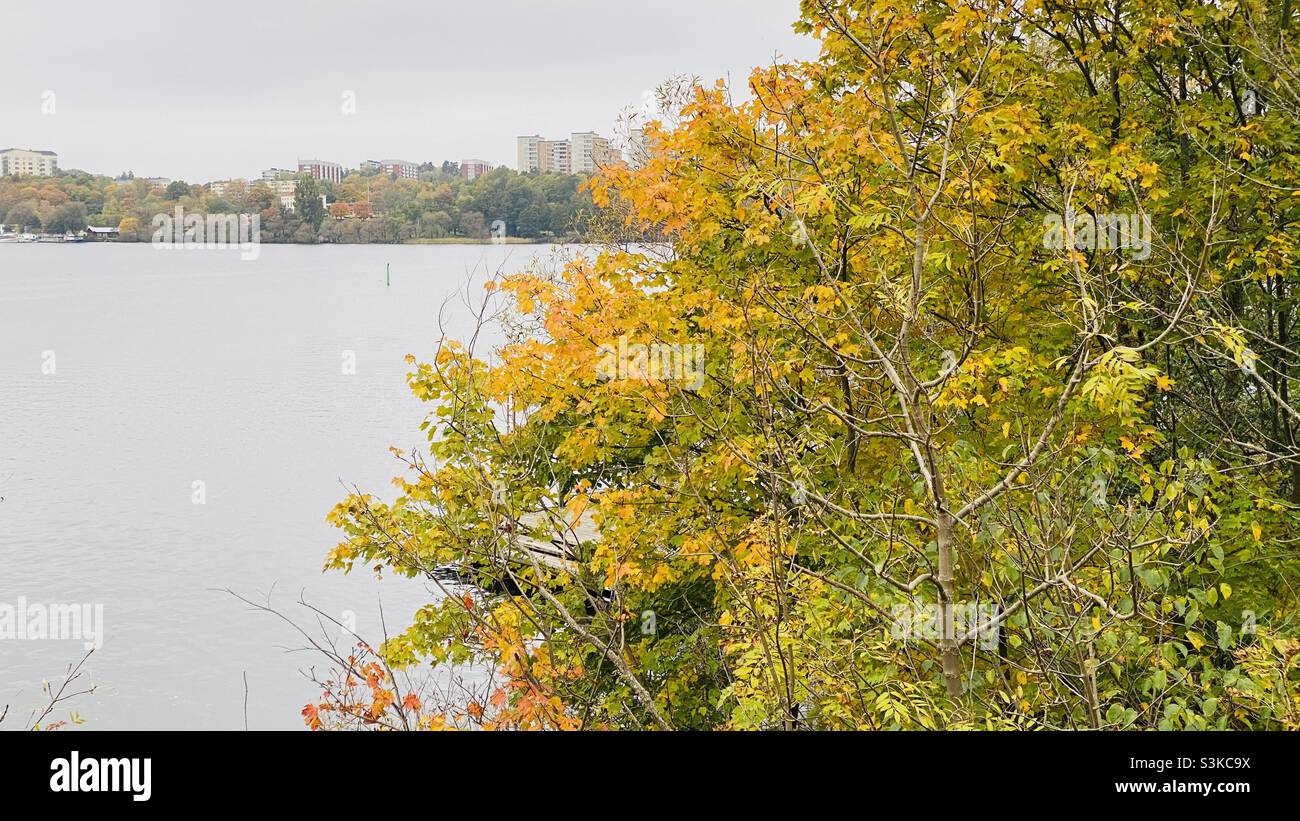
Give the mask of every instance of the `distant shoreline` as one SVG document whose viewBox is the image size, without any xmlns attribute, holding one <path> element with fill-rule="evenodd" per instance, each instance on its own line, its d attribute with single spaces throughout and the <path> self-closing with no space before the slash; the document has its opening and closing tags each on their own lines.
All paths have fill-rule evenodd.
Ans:
<svg viewBox="0 0 1300 821">
<path fill-rule="evenodd" d="M 330 242 L 304 243 L 288 241 L 272 241 L 256 243 L 262 245 L 314 247 L 319 246 L 407 246 L 430 245 L 471 245 L 475 246 L 502 245 L 521 246 L 582 244 L 581 240 L 552 240 L 517 238 L 507 238 L 503 240 L 459 238 L 442 238 L 434 239 L 424 238 L 404 240 L 399 242 Z M 22 241 L 4 240 L 0 245 L 122 245 L 151 247 L 151 242 L 111 240 L 66 240 L 45 239 Z M 238 247 L 235 243 L 231 247 Z"/>
<path fill-rule="evenodd" d="M 317 244 L 336 244 L 343 245 L 376 244 L 427 245 L 490 245 L 494 244 L 515 245 L 553 245 L 576 244 L 571 240 L 555 240 L 520 238 L 509 237 L 502 239 L 479 239 L 447 237 L 443 238 L 421 238 L 405 240 L 398 243 L 344 243 L 334 242 Z"/>
</svg>

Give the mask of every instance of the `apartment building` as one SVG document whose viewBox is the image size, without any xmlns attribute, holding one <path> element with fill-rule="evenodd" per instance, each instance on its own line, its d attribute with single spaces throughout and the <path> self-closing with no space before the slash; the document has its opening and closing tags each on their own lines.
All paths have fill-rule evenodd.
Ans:
<svg viewBox="0 0 1300 821">
<path fill-rule="evenodd" d="M 548 140 L 541 143 L 540 150 L 540 165 L 539 170 L 543 172 L 572 173 L 572 158 L 571 145 L 568 140 L 560 140 L 552 141 Z"/>
<path fill-rule="evenodd" d="M 517 136 L 517 169 L 522 173 L 541 170 L 540 149 L 544 138 L 538 135 Z"/>
<path fill-rule="evenodd" d="M 626 163 L 623 151 L 615 147 L 607 140 L 604 140 L 604 145 L 595 147 L 593 154 L 594 162 L 597 168 L 603 168 Z"/>
<path fill-rule="evenodd" d="M 15 176 L 19 175 L 40 176 L 52 176 L 58 171 L 58 158 L 56 153 L 52 151 L 10 148 L 0 152 L 0 176 Z"/>
<path fill-rule="evenodd" d="M 622 162 L 623 158 L 622 152 L 610 145 L 610 141 L 594 132 L 574 132 L 568 140 L 549 140 L 537 135 L 521 136 L 517 138 L 518 167 L 521 172 L 592 173 L 601 167 Z"/>
<path fill-rule="evenodd" d="M 570 137 L 571 167 L 572 173 L 593 173 L 601 162 L 609 148 L 608 140 L 604 139 L 594 132 L 575 132 Z"/>
<path fill-rule="evenodd" d="M 296 192 L 299 181 L 296 175 L 286 178 L 270 180 L 260 180 L 260 184 L 267 186 L 274 193 L 280 196 L 288 195 L 292 197 Z"/>
<path fill-rule="evenodd" d="M 207 185 L 208 191 L 218 197 L 224 198 L 238 190 L 246 191 L 250 183 L 248 180 L 240 179 L 229 180 L 212 182 Z"/>
<path fill-rule="evenodd" d="M 571 173 L 571 146 L 569 140 L 549 140 L 537 135 L 517 137 L 518 170 L 523 173 L 542 172 Z"/>
<path fill-rule="evenodd" d="M 418 164 L 406 161 L 398 160 L 383 160 L 378 163 L 378 171 L 382 174 L 402 179 L 418 179 L 419 173 L 419 168 Z"/>
<path fill-rule="evenodd" d="M 467 159 L 461 161 L 460 168 L 460 174 L 462 178 L 467 181 L 472 181 L 484 174 L 493 169 L 493 165 L 487 161 L 472 159 Z"/>
<path fill-rule="evenodd" d="M 298 160 L 298 172 L 311 174 L 315 179 L 337 183 L 342 181 L 343 173 L 342 164 L 314 159 L 309 160 Z"/>
<path fill-rule="evenodd" d="M 633 168 L 642 168 L 648 161 L 650 150 L 648 139 L 643 128 L 633 128 L 629 130 L 628 143 L 628 161 Z"/>
</svg>

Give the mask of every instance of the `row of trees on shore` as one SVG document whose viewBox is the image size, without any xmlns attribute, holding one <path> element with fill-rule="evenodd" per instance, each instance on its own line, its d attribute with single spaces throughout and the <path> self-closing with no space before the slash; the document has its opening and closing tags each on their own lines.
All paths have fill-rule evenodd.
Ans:
<svg viewBox="0 0 1300 821">
<path fill-rule="evenodd" d="M 398 179 L 377 173 L 351 172 L 338 184 L 301 177 L 293 208 L 287 207 L 271 187 L 258 181 L 228 183 L 220 196 L 204 186 L 177 181 L 161 187 L 141 179 L 108 177 L 68 170 L 51 177 L 12 177 L 0 179 L 0 222 L 16 231 L 77 232 L 89 225 L 119 227 L 123 240 L 150 241 L 153 216 L 181 207 L 188 213 L 259 213 L 264 242 L 395 242 L 448 239 L 487 240 L 495 222 L 503 223 L 506 236 L 540 240 L 564 240 L 580 236 L 585 219 L 593 210 L 590 194 L 583 188 L 584 176 L 561 174 L 521 174 L 506 168 L 495 169 L 470 182 L 461 178 L 453 163 L 423 166 L 418 180 Z"/>
</svg>

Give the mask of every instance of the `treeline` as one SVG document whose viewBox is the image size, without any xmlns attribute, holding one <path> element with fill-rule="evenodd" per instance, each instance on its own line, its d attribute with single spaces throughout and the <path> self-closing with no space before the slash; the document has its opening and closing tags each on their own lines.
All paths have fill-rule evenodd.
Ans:
<svg viewBox="0 0 1300 821">
<path fill-rule="evenodd" d="M 259 213 L 263 242 L 301 242 L 384 243 L 448 239 L 483 240 L 492 236 L 494 225 L 507 236 L 539 240 L 580 240 L 594 207 L 581 175 L 519 173 L 507 168 L 495 169 L 470 182 L 460 177 L 456 164 L 423 165 L 418 179 L 398 179 L 375 172 L 352 171 L 338 184 L 304 177 L 292 207 L 266 182 L 230 183 L 218 194 L 201 185 L 178 181 L 160 187 L 142 179 L 115 179 L 71 169 L 49 178 L 15 177 L 0 179 L 0 222 L 15 231 L 60 233 L 81 231 L 88 225 L 119 228 L 123 241 L 150 241 L 153 232 L 152 221 L 156 214 L 172 214 L 178 205 L 188 213 Z"/>
</svg>

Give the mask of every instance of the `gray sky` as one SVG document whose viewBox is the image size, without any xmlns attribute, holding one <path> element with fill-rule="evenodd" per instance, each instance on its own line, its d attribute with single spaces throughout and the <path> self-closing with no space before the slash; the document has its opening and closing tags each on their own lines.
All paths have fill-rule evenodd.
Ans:
<svg viewBox="0 0 1300 821">
<path fill-rule="evenodd" d="M 729 75 L 740 92 L 750 67 L 773 59 L 814 57 L 816 43 L 791 31 L 799 10 L 797 0 L 495 0 L 486 3 L 463 0 L 224 0 L 215 4 L 135 0 L 119 3 L 77 1 L 33 8 L 42 25 L 3 26 L 0 70 L 0 146 L 57 150 L 61 166 L 114 175 L 124 171 L 196 181 L 255 176 L 266 167 L 292 167 L 298 158 L 319 157 L 354 167 L 362 160 L 394 158 L 420 162 L 478 158 L 514 167 L 516 135 L 538 133 L 555 139 L 585 129 L 611 136 L 620 109 L 640 105 L 644 93 L 675 73 L 697 74 L 707 80 Z M 344 91 L 355 92 L 356 114 L 342 113 Z M 54 114 L 42 113 L 52 91 Z"/>
</svg>

